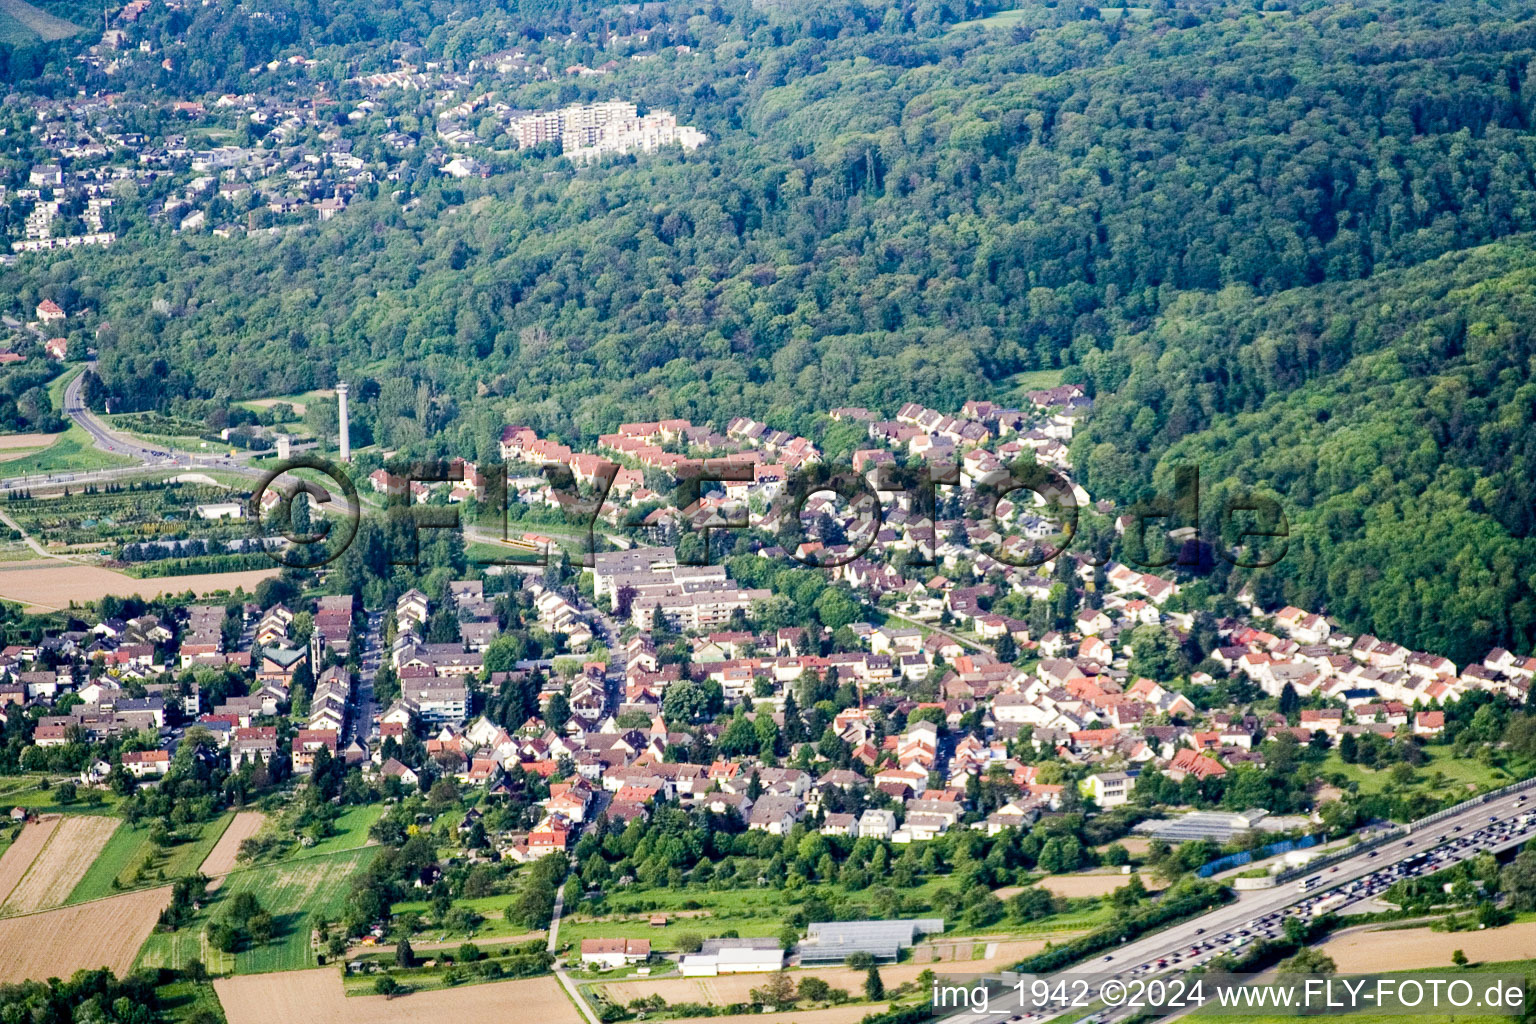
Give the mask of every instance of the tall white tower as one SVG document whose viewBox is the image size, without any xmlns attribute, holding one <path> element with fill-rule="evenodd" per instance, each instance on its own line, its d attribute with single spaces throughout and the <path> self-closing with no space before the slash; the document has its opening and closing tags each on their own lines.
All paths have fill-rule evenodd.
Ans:
<svg viewBox="0 0 1536 1024">
<path fill-rule="evenodd" d="M 341 461 L 350 463 L 350 446 L 348 412 L 348 384 L 344 381 L 337 383 L 336 391 L 338 399 L 339 437 L 339 448 Z"/>
</svg>

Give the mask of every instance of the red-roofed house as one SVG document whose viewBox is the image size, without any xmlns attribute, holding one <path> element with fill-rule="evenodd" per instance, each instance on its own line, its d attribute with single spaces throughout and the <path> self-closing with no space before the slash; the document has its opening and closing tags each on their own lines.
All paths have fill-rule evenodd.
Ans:
<svg viewBox="0 0 1536 1024">
<path fill-rule="evenodd" d="M 569 836 L 569 831 L 565 826 L 552 823 L 546 827 L 534 830 L 529 834 L 528 841 L 529 853 L 534 856 L 542 856 L 549 853 L 558 852 L 564 853 L 567 848 Z"/>
<path fill-rule="evenodd" d="M 1212 758 L 1204 756 L 1191 749 L 1181 749 L 1175 755 L 1168 765 L 1168 774 L 1180 782 L 1187 775 L 1193 775 L 1198 779 L 1203 780 L 1207 778 L 1224 776 L 1227 771 L 1219 762 Z"/>
<path fill-rule="evenodd" d="M 646 960 L 650 955 L 650 939 L 583 939 L 580 947 L 583 964 L 594 964 L 604 969 L 615 968 Z"/>
<path fill-rule="evenodd" d="M 126 753 L 122 755 L 122 762 L 126 770 L 138 778 L 163 775 L 168 772 L 170 764 L 170 753 L 164 750 L 147 751 Z"/>
<path fill-rule="evenodd" d="M 1443 731 L 1445 726 L 1445 715 L 1443 711 L 1422 711 L 1415 714 L 1413 729 L 1414 735 L 1437 735 Z"/>
</svg>

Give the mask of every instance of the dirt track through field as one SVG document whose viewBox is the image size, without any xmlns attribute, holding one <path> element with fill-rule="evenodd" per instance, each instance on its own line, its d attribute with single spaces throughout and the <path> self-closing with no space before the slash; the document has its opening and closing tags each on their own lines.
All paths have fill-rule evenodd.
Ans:
<svg viewBox="0 0 1536 1024">
<path fill-rule="evenodd" d="M 27 823 L 18 838 L 0 856 L 0 904 L 4 903 L 24 875 L 59 823 L 59 816 L 47 816 L 39 821 Z"/>
<path fill-rule="evenodd" d="M 425 1021 L 451 1021 L 455 1024 L 506 1024 L 510 1021 L 531 1024 L 583 1024 L 582 1019 L 553 977 L 514 980 L 386 998 L 377 995 L 345 997 L 338 968 L 221 978 L 213 982 L 229 1024 L 268 1024 L 301 1020 L 305 1024 L 414 1024 Z"/>
<path fill-rule="evenodd" d="M 224 875 L 236 868 L 239 846 L 242 841 L 255 835 L 267 819 L 261 811 L 242 811 L 237 813 L 201 866 L 201 872 L 211 878 Z"/>
<path fill-rule="evenodd" d="M 1398 971 L 1428 968 L 1451 968 L 1451 952 L 1460 948 L 1472 963 L 1495 963 L 1536 958 L 1536 922 L 1522 922 L 1494 929 L 1465 932 L 1439 932 L 1424 928 L 1383 931 L 1362 931 L 1349 934 L 1324 944 L 1321 949 L 1334 959 L 1340 972 Z"/>
<path fill-rule="evenodd" d="M 121 975 L 130 969 L 138 951 L 150 933 L 161 910 L 170 904 L 170 887 L 162 887 L 84 903 L 62 909 L 0 920 L 0 984 L 52 977 L 68 978 L 76 970 L 106 967 Z"/>
<path fill-rule="evenodd" d="M 103 816 L 66 816 L 54 831 L 21 880 L 14 887 L 0 909 L 6 917 L 62 906 L 120 824 L 117 819 Z"/>
</svg>

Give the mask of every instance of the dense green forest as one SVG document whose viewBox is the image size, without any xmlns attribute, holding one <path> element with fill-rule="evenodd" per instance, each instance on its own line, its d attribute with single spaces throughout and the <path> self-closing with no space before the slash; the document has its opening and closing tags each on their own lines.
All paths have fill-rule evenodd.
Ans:
<svg viewBox="0 0 1536 1024">
<path fill-rule="evenodd" d="M 1301 13 L 1217 7 L 1111 20 L 1043 8 L 1012 30 L 929 32 L 846 16 L 835 39 L 740 3 L 687 19 L 719 44 L 706 64 L 653 65 L 603 86 L 673 110 L 717 139 L 686 160 L 671 154 L 576 173 L 562 162 L 520 156 L 488 181 L 447 182 L 424 169 L 406 189 L 418 206 L 384 195 L 314 229 L 242 241 L 155 239 L 57 260 L 27 284 L 100 309 L 116 331 L 102 346 L 104 374 L 120 408 L 146 408 L 185 394 L 246 396 L 297 391 L 361 369 L 425 383 L 442 404 L 476 398 L 542 428 L 588 437 L 635 415 L 788 417 L 848 401 L 884 406 L 914 394 L 940 405 L 989 391 L 1013 371 L 1072 363 L 1159 314 L 1179 291 L 1244 284 L 1266 293 L 1412 263 L 1536 225 L 1530 194 L 1536 155 L 1522 83 L 1536 48 L 1536 18 L 1514 3 L 1313 5 Z"/>
<path fill-rule="evenodd" d="M 1326 607 L 1342 619 L 1398 641 L 1466 660 L 1502 643 L 1529 649 L 1536 626 L 1536 349 L 1536 240 L 1526 236 L 1358 282 L 1296 290 L 1266 299 L 1239 288 L 1183 301 L 1146 332 L 1122 339 L 1113 352 L 1089 358 L 1085 367 L 1102 392 L 1095 415 L 1074 449 L 1092 491 L 1132 499 L 1153 480 L 1168 489 L 1174 465 L 1196 465 L 1207 482 L 1234 480 L 1276 492 L 1291 515 L 1290 551 L 1274 568 L 1269 593 L 1308 607 Z"/>
<path fill-rule="evenodd" d="M 276 4 L 268 23 L 155 8 L 180 59 L 148 86 L 207 92 L 272 84 L 245 66 L 294 49 L 359 54 L 352 71 L 386 68 L 392 54 L 459 62 L 502 46 L 563 45 L 572 59 L 600 60 L 603 32 L 645 28 L 694 52 L 620 67 L 607 78 L 532 82 L 510 99 L 527 108 L 620 95 L 704 129 L 712 140 L 698 151 L 616 159 L 580 171 L 545 151 L 476 150 L 494 173 L 456 182 L 438 174 L 423 145 L 399 176 L 355 197 L 345 215 L 303 228 L 238 239 L 175 236 L 155 221 L 129 228 L 120 244 L 17 268 L 22 307 L 44 295 L 101 313 L 101 378 L 90 397 L 119 411 L 301 392 L 347 376 L 359 381 L 355 437 L 423 453 L 487 455 L 502 422 L 524 422 L 568 440 L 589 439 L 627 419 L 676 416 L 718 423 L 743 413 L 810 434 L 815 412 L 850 403 L 891 411 L 908 399 L 952 409 L 968 398 L 1016 398 L 1009 379 L 1020 371 L 1060 367 L 1095 390 L 1101 409 L 1076 451 L 1095 494 L 1132 499 L 1177 461 L 1199 462 L 1207 483 L 1263 484 L 1280 493 L 1295 522 L 1291 553 L 1263 584 L 1265 595 L 1329 609 L 1354 627 L 1460 655 L 1533 642 L 1532 516 L 1531 339 L 1522 324 L 1536 221 L 1536 11 L 1512 0 L 1172 3 L 1103 11 L 1077 2 L 1026 6 L 1005 24 L 956 25 L 988 5 L 722 2 L 707 5 L 438 7 L 337 1 L 330 5 Z M 345 121 L 357 85 L 334 76 L 338 128 L 365 159 L 381 151 L 375 124 Z M 405 101 L 398 123 L 431 129 L 433 110 Z"/>
</svg>

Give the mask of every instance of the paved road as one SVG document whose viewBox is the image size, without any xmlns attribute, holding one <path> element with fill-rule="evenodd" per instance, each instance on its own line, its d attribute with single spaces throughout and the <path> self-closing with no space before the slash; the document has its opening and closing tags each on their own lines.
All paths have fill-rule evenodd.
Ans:
<svg viewBox="0 0 1536 1024">
<path fill-rule="evenodd" d="M 1519 813 L 1536 810 L 1536 789 L 1504 795 L 1487 803 L 1474 805 L 1451 817 L 1416 829 L 1407 835 L 1306 876 L 1320 878 L 1309 891 L 1302 891 L 1297 880 L 1274 888 L 1240 893 L 1235 901 L 1207 913 L 1125 945 L 1104 956 L 1092 958 L 1049 978 L 1054 982 L 1066 977 L 1094 976 L 1097 981 L 1159 975 L 1194 965 L 1188 954 L 1192 946 L 1220 935 L 1245 929 L 1254 931 L 1258 920 L 1305 901 L 1310 903 L 1350 882 L 1469 835 L 1496 815 L 1501 821 Z M 991 1014 L 961 1013 L 947 1018 L 947 1024 L 998 1024 L 1012 1014 L 1023 1012 L 1013 997 L 993 1000 Z M 1132 975 L 1138 966 L 1177 956 L 1181 956 L 1183 964 Z M 1486 849 L 1497 850 L 1526 842 L 1529 834 L 1486 844 Z M 1201 960 L 1214 956 L 1220 949 L 1201 952 Z M 1123 1014 L 1110 1014 L 1099 1019 L 1112 1019 Z M 1059 1010 L 1036 1020 L 1058 1016 Z"/>
<path fill-rule="evenodd" d="M 367 614 L 367 627 L 361 639 L 359 682 L 355 699 L 356 707 L 352 722 L 352 737 L 364 743 L 370 738 L 377 709 L 374 691 L 374 678 L 379 667 L 382 654 L 381 641 L 383 613 L 375 611 Z"/>
<path fill-rule="evenodd" d="M 561 963 L 557 960 L 553 969 L 557 980 L 580 1011 L 589 1024 L 600 1024 L 600 1020 L 581 994 L 574 982 L 570 979 Z M 564 906 L 564 888 L 568 881 L 557 890 L 549 931 L 547 950 L 552 954 L 556 954 L 558 949 L 558 934 Z"/>
<path fill-rule="evenodd" d="M 31 489 L 53 485 L 75 485 L 106 482 L 142 474 L 147 470 L 163 470 L 169 473 L 193 472 L 199 470 L 214 469 L 255 477 L 261 472 L 244 463 L 252 452 L 233 459 L 226 455 L 190 455 L 157 448 L 111 430 L 86 407 L 82 398 L 83 372 L 66 386 L 64 397 L 65 414 L 90 436 L 95 448 L 113 455 L 134 460 L 134 465 L 108 469 L 63 471 L 0 480 L 0 491 Z M 95 369 L 92 362 L 86 369 Z"/>
<path fill-rule="evenodd" d="M 78 373 L 66 388 L 64 395 L 65 413 L 82 429 L 92 436 L 96 448 L 109 453 L 135 459 L 148 466 L 174 466 L 178 460 L 167 451 L 152 447 L 115 433 L 93 415 L 82 400 L 83 382 L 87 372 L 95 371 L 95 363 L 88 363 L 85 372 Z"/>
</svg>

